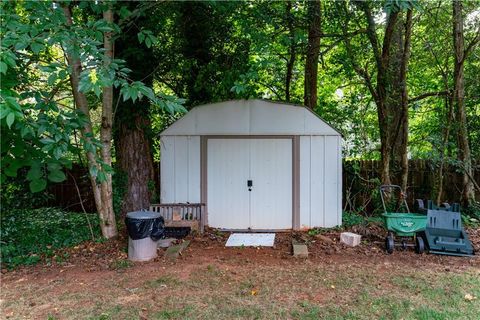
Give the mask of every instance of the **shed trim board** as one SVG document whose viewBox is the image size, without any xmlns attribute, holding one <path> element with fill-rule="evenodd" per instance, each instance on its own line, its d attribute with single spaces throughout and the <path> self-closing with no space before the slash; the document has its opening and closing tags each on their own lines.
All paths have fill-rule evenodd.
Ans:
<svg viewBox="0 0 480 320">
<path fill-rule="evenodd" d="M 201 146 L 200 150 L 201 168 L 201 175 L 200 179 L 201 183 L 201 202 L 205 204 L 205 213 L 202 222 L 208 225 L 209 221 L 208 217 L 209 213 L 208 204 L 208 141 L 212 139 L 287 139 L 291 140 L 292 150 L 291 149 L 292 161 L 292 166 L 291 170 L 292 178 L 292 206 L 291 210 L 292 214 L 292 221 L 291 228 L 274 230 L 284 230 L 299 229 L 300 213 L 300 204 L 299 200 L 300 190 L 299 191 L 300 184 L 299 167 L 300 169 L 299 157 L 300 159 L 299 136 L 286 136 L 273 135 L 269 136 L 263 135 L 251 135 L 247 136 L 239 135 L 210 135 L 206 136 L 201 136 L 200 141 Z M 252 229 L 252 231 L 258 232 L 272 230 L 268 228 L 261 229 Z M 219 229 L 232 231 L 237 230 L 246 230 L 244 229 L 233 229 L 221 228 Z"/>
</svg>

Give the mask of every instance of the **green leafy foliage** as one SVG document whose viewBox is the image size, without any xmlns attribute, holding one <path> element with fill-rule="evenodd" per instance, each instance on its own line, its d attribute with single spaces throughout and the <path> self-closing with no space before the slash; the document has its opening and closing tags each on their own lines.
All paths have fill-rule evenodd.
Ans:
<svg viewBox="0 0 480 320">
<path fill-rule="evenodd" d="M 62 167 L 70 167 L 72 158 L 83 157 L 84 151 L 93 154 L 99 164 L 94 175 L 99 182 L 104 182 L 112 171 L 108 164 L 102 162 L 100 152 L 102 145 L 95 134 L 80 137 L 80 133 L 90 120 L 88 116 L 75 109 L 69 79 L 72 69 L 64 56 L 69 55 L 79 59 L 84 71 L 80 75 L 79 91 L 86 93 L 92 110 L 99 105 L 104 87 L 112 86 L 118 89 L 125 100 L 130 99 L 134 101 L 144 99 L 155 105 L 172 113 L 185 111 L 182 105 L 183 101 L 174 96 L 156 93 L 142 82 L 129 80 L 130 69 L 126 67 L 123 60 L 115 59 L 106 63 L 103 45 L 104 33 L 109 32 L 116 34 L 121 32 L 120 26 L 98 17 L 107 7 L 105 2 L 56 3 L 51 1 L 26 2 L 2 2 L 1 38 L 0 71 L 2 77 L 0 93 L 1 155 L 2 159 L 1 176 L 15 177 L 19 168 L 26 167 L 30 168 L 30 173 L 27 177 L 32 192 L 40 192 L 46 187 L 47 181 L 60 182 L 66 179 Z M 150 30 L 142 30 L 140 38 L 149 47 L 157 40 Z M 67 26 L 64 10 L 65 5 L 73 6 L 73 26 Z M 126 14 L 132 14 L 126 7 L 112 3 L 114 9 L 126 20 Z"/>
<path fill-rule="evenodd" d="M 25 265 L 34 264 L 42 260 L 53 256 L 55 250 L 76 245 L 87 240 L 91 240 L 91 236 L 87 221 L 87 216 L 83 213 L 78 213 L 68 212 L 54 208 L 42 208 L 38 209 L 20 209 L 4 210 L 1 217 L 2 233 L 2 239 L 0 243 L 2 263 L 8 268 L 14 268 L 20 265 Z M 88 218 L 93 227 L 98 238 L 99 222 L 97 215 L 92 214 L 88 214 Z"/>
<path fill-rule="evenodd" d="M 362 216 L 357 213 L 349 211 L 345 211 L 342 215 L 342 226 L 345 228 L 350 228 L 356 225 L 361 225 L 366 223 L 367 219 L 363 216 Z"/>
</svg>

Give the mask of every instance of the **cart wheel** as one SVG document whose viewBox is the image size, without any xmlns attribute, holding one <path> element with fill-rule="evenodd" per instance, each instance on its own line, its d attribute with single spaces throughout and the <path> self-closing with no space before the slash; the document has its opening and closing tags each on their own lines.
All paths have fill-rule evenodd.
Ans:
<svg viewBox="0 0 480 320">
<path fill-rule="evenodd" d="M 424 241 L 422 237 L 418 236 L 416 238 L 416 244 L 415 249 L 416 253 L 421 254 L 424 252 L 425 248 Z"/>
<path fill-rule="evenodd" d="M 389 234 L 386 238 L 385 241 L 386 250 L 388 254 L 392 254 L 394 250 L 394 240 L 393 235 Z"/>
</svg>

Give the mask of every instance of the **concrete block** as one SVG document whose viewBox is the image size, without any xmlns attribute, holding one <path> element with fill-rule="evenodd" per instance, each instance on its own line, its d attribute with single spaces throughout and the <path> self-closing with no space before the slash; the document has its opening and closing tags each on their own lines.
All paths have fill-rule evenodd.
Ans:
<svg viewBox="0 0 480 320">
<path fill-rule="evenodd" d="M 308 258 L 308 249 L 306 245 L 301 243 L 292 243 L 293 249 L 293 256 L 297 258 Z"/>
<path fill-rule="evenodd" d="M 344 232 L 340 234 L 340 242 L 341 242 L 349 246 L 354 247 L 360 244 L 361 240 L 361 235 L 349 232 Z"/>
<path fill-rule="evenodd" d="M 187 247 L 190 243 L 190 242 L 191 241 L 187 240 L 178 245 L 175 245 L 168 248 L 165 253 L 165 257 L 172 259 L 177 259 Z"/>
<path fill-rule="evenodd" d="M 165 248 L 167 248 L 171 246 L 174 241 L 176 241 L 176 239 L 174 238 L 164 238 L 166 239 L 161 239 L 157 241 L 157 243 L 158 247 Z"/>
</svg>

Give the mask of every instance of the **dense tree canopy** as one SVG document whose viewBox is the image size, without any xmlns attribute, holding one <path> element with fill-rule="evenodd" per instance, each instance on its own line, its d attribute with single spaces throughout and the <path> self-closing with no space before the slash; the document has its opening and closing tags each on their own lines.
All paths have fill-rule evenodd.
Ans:
<svg viewBox="0 0 480 320">
<path fill-rule="evenodd" d="M 161 2 L 82 1 L 2 2 L 0 71 L 1 79 L 1 178 L 15 177 L 20 168 L 25 167 L 32 192 L 46 188 L 47 180 L 58 182 L 65 179 L 64 166 L 69 167 L 72 161 L 86 163 L 90 170 L 92 186 L 97 192 L 97 208 L 104 224 L 111 213 L 102 213 L 111 201 L 111 166 L 117 162 L 122 170 L 136 172 L 129 175 L 129 188 L 144 195 L 141 202 L 147 203 L 152 191 L 144 186 L 153 180 L 152 161 L 159 158 L 157 134 L 187 109 L 199 104 L 223 100 L 255 97 L 305 104 L 344 133 L 344 158 L 382 159 L 382 182 L 394 181 L 407 185 L 408 158 L 433 158 L 439 171 L 438 200 L 442 198 L 443 168 L 447 163 L 457 166 L 459 174 L 464 174 L 464 200 L 473 201 L 473 191 L 479 184 L 472 179 L 472 167 L 480 156 L 480 8 L 478 1 L 346 1 L 205 1 Z M 128 200 L 124 210 L 135 209 L 135 199 Z M 136 144 L 142 152 L 128 153 L 128 149 Z M 152 159 L 139 165 L 144 158 Z"/>
</svg>

